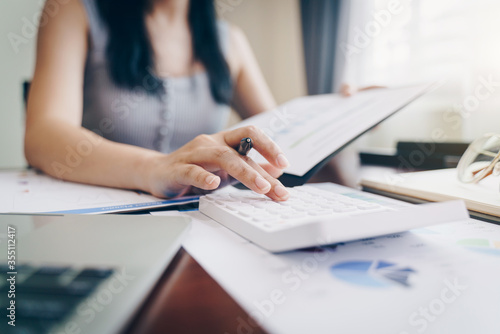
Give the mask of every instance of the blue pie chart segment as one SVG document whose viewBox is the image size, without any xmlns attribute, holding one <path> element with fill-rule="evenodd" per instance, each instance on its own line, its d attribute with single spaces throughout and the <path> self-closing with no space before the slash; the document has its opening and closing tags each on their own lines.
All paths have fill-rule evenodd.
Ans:
<svg viewBox="0 0 500 334">
<path fill-rule="evenodd" d="M 395 263 L 384 261 L 348 261 L 336 264 L 330 267 L 330 271 L 334 277 L 346 282 L 356 285 L 378 288 L 388 287 L 396 285 L 406 287 L 410 287 L 409 279 L 412 274 L 416 273 L 416 271 L 408 267 L 403 267 Z"/>
</svg>

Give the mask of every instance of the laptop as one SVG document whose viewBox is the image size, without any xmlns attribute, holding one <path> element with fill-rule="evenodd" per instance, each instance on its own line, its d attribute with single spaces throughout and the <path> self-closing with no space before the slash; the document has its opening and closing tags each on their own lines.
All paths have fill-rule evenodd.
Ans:
<svg viewBox="0 0 500 334">
<path fill-rule="evenodd" d="M 100 216 L 78 215 L 0 215 L 0 333 L 116 333 L 124 330 L 180 247 L 182 237 L 188 232 L 190 217 L 159 217 L 132 215 L 104 215 Z"/>
</svg>

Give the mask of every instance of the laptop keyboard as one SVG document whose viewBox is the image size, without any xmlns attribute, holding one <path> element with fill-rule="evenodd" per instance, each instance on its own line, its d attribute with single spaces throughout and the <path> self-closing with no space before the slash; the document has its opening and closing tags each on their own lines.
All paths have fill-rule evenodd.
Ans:
<svg viewBox="0 0 500 334">
<path fill-rule="evenodd" d="M 0 323 L 0 333 L 21 333 L 25 334 L 38 333 L 47 333 L 57 324 L 64 320 L 82 300 L 89 296 L 97 287 L 114 273 L 114 268 L 87 268 L 81 269 L 64 266 L 43 266 L 17 265 L 16 270 L 15 298 L 9 299 L 8 295 L 10 287 L 7 279 L 12 275 L 6 274 L 10 271 L 6 265 L 0 263 L 0 315 L 2 319 Z M 7 324 L 10 300 L 15 300 L 15 327 Z"/>
</svg>

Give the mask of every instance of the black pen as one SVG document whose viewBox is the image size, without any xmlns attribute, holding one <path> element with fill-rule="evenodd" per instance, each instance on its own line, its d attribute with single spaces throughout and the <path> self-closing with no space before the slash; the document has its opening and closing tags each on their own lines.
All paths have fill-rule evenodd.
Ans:
<svg viewBox="0 0 500 334">
<path fill-rule="evenodd" d="M 237 150 L 238 153 L 243 156 L 246 156 L 253 146 L 252 139 L 248 137 L 241 139 L 241 140 Z"/>
</svg>

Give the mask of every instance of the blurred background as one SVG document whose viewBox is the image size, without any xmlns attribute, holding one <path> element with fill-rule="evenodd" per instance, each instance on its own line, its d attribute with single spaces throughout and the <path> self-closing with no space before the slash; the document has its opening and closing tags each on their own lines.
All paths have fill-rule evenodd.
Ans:
<svg viewBox="0 0 500 334">
<path fill-rule="evenodd" d="M 398 140 L 469 141 L 486 132 L 499 132 L 500 124 L 500 19 L 500 2 L 492 0 L 413 0 L 215 0 L 220 17 L 242 28 L 249 40 L 266 79 L 278 103 L 304 95 L 336 92 L 343 82 L 358 87 L 370 85 L 396 86 L 431 81 L 439 81 L 439 88 L 401 112 L 358 140 L 354 145 L 358 150 L 373 147 L 394 147 Z M 22 82 L 30 79 L 34 66 L 37 30 L 44 0 L 3 0 L 0 6 L 0 52 L 2 61 L 0 65 L 0 98 L 2 102 L 0 113 L 0 168 L 21 167 L 25 165 L 23 154 L 23 134 L 24 108 L 22 96 Z"/>
</svg>

